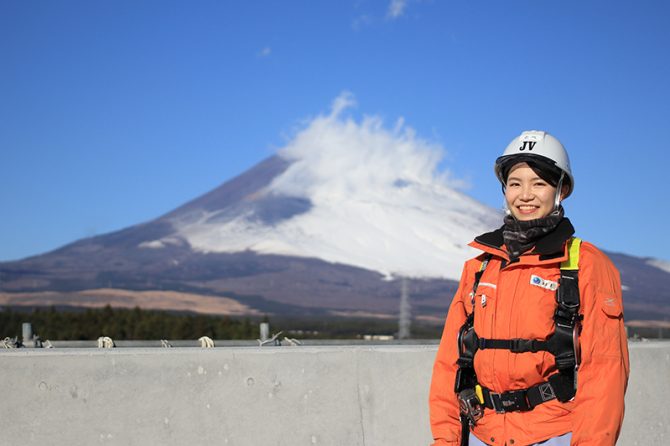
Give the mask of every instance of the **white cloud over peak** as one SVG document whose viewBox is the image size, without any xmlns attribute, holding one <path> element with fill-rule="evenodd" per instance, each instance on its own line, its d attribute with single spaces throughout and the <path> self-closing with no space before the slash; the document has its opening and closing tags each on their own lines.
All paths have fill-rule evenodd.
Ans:
<svg viewBox="0 0 670 446">
<path fill-rule="evenodd" d="M 405 125 L 402 118 L 398 119 L 392 129 L 387 129 L 379 116 L 365 116 L 360 122 L 344 117 L 345 112 L 356 105 L 354 95 L 345 91 L 333 101 L 330 114 L 317 117 L 278 153 L 293 162 L 287 171 L 273 182 L 272 189 L 276 192 L 293 196 L 304 196 L 316 200 L 321 193 L 333 196 L 348 196 L 354 192 L 357 196 L 376 196 L 381 191 L 386 192 L 390 186 L 401 184 L 409 185 L 448 184 L 448 174 L 437 172 L 437 166 L 443 155 L 442 147 L 418 137 L 413 129 Z"/>
<path fill-rule="evenodd" d="M 353 95 L 345 92 L 334 100 L 329 113 L 320 115 L 307 122 L 277 154 L 291 162 L 286 170 L 249 201 L 291 197 L 310 203 L 304 211 L 269 224 L 253 218 L 253 213 L 222 217 L 204 211 L 199 221 L 174 222 L 178 232 L 195 250 L 209 252 L 233 252 L 251 250 L 260 253 L 312 257 L 378 271 L 387 276 L 438 277 L 459 278 L 463 261 L 475 253 L 465 245 L 476 235 L 500 224 L 501 214 L 458 191 L 446 173 L 437 169 L 445 151 L 439 144 L 422 139 L 401 118 L 388 128 L 379 116 L 366 116 L 358 120 L 346 115 L 356 103 Z"/>
</svg>

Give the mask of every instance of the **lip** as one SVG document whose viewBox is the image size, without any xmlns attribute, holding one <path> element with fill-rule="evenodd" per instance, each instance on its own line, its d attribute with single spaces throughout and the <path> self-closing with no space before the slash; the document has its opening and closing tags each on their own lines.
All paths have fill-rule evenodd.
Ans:
<svg viewBox="0 0 670 446">
<path fill-rule="evenodd" d="M 527 215 L 532 214 L 538 211 L 539 210 L 539 206 L 533 205 L 517 205 L 516 208 L 520 214 Z"/>
</svg>

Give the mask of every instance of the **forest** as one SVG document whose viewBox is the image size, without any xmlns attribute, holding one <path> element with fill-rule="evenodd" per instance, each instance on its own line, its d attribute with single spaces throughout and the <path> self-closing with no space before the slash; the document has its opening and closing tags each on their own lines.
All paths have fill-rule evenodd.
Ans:
<svg viewBox="0 0 670 446">
<path fill-rule="evenodd" d="M 249 340 L 259 338 L 259 322 L 270 322 L 272 332 L 282 331 L 287 335 L 301 339 L 361 339 L 365 334 L 396 335 L 398 328 L 397 320 L 335 317 L 235 317 L 147 310 L 136 307 L 132 309 L 106 307 L 98 309 L 40 307 L 30 308 L 12 307 L 0 308 L 0 339 L 7 337 L 21 337 L 23 322 L 31 322 L 34 333 L 44 340 L 95 340 L 102 336 L 108 336 L 115 340 L 176 340 L 197 339 L 203 336 L 223 340 Z M 423 339 L 436 339 L 440 337 L 441 326 L 414 324 L 411 337 Z"/>
</svg>

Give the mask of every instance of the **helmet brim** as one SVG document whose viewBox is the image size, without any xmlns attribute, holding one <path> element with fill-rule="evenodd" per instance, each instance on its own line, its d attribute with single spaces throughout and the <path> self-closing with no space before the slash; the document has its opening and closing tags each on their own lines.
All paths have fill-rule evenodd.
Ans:
<svg viewBox="0 0 670 446">
<path fill-rule="evenodd" d="M 551 182 L 555 186 L 563 170 L 559 168 L 554 161 L 541 155 L 531 154 L 514 154 L 512 155 L 505 155 L 501 156 L 496 159 L 496 174 L 503 185 L 506 183 L 507 177 L 512 167 L 520 163 L 528 163 L 532 169 L 545 180 Z M 552 180 L 555 176 L 556 182 Z"/>
</svg>

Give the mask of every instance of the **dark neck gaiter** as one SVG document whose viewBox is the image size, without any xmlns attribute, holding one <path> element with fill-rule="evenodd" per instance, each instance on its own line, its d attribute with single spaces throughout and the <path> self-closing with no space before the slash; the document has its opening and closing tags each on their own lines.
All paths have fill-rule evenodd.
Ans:
<svg viewBox="0 0 670 446">
<path fill-rule="evenodd" d="M 557 212 L 553 212 L 549 215 L 545 217 L 533 220 L 525 221 L 519 221 L 512 215 L 507 215 L 504 219 L 503 236 L 504 242 L 511 260 L 516 259 L 535 245 L 538 240 L 555 229 L 564 217 L 564 211 L 562 205 Z"/>
</svg>

